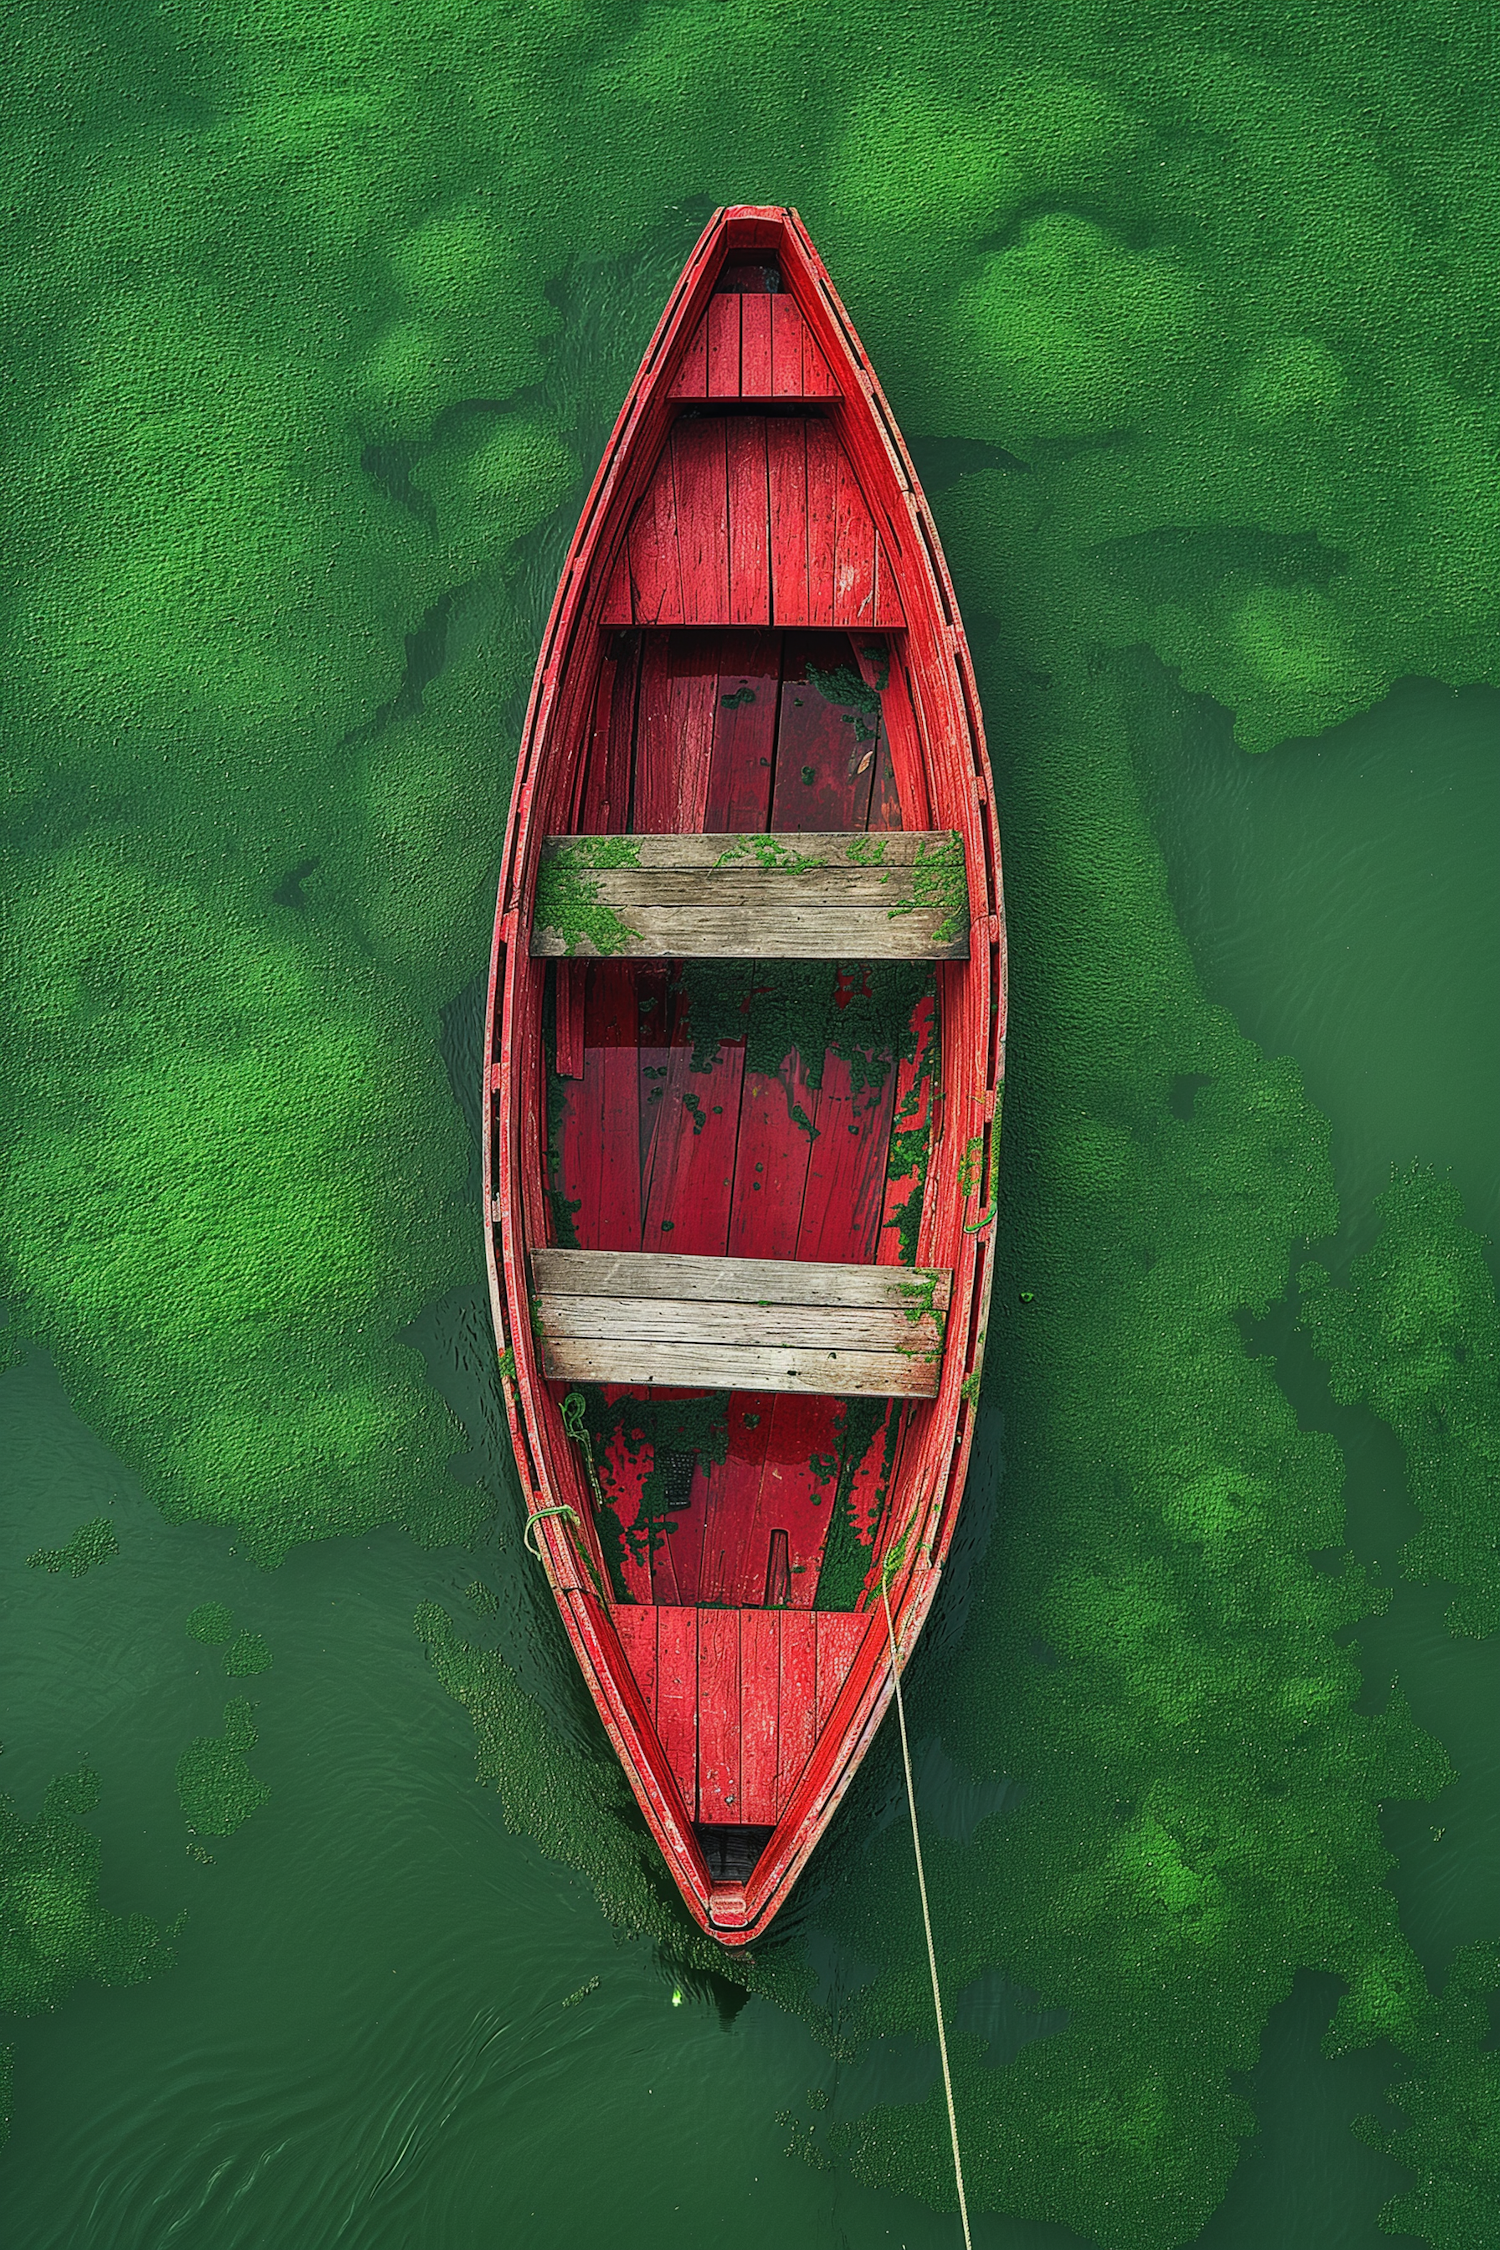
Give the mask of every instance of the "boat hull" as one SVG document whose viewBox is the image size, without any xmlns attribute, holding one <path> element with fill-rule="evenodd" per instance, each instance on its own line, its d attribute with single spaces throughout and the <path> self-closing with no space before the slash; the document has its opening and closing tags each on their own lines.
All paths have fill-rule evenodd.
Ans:
<svg viewBox="0 0 1500 2250">
<path fill-rule="evenodd" d="M 586 499 L 548 623 L 526 719 L 496 911 L 484 1070 L 484 1213 L 491 1305 L 529 1528 L 596 1707 L 692 1917 L 726 1946 L 750 1942 L 781 1908 L 863 1758 L 893 1691 L 886 1600 L 903 1664 L 932 1605 L 967 1475 L 992 1273 L 1005 1034 L 1005 940 L 993 790 L 968 651 L 935 528 L 895 425 L 844 310 L 795 212 L 741 208 L 715 214 L 669 300 Z M 782 987 L 763 965 L 730 1002 L 681 960 L 609 959 L 608 906 L 549 939 L 538 916 L 538 870 L 574 837 L 722 831 L 757 837 L 771 902 L 786 858 L 812 863 L 811 836 L 869 836 L 818 892 L 842 952 L 864 869 L 910 829 L 960 839 L 964 909 L 915 962 L 799 973 L 827 1052 L 777 1055 Z M 540 1294 L 534 1251 L 569 1259 L 649 1252 L 720 1272 L 748 1257 L 796 1265 L 787 1299 L 759 1305 L 755 1346 L 728 1344 L 711 1435 L 695 1404 L 712 1381 L 718 1330 L 693 1329 L 699 1360 L 672 1360 L 668 1331 L 694 1287 L 675 1279 L 669 1307 L 608 1297 L 624 1286 L 607 1262 L 587 1336 L 574 1298 Z M 891 1316 L 829 1295 L 829 1275 L 877 1266 L 907 1286 L 930 1366 L 872 1422 L 854 1375 Z M 847 1334 L 841 1369 L 790 1398 L 770 1361 Z M 638 920 L 692 916 L 702 880 L 690 865 Z M 708 1044 L 702 1026 L 720 1004 L 732 1013 Z M 742 890 L 755 945 L 755 866 Z M 740 1315 L 713 1308 L 726 1336 Z"/>
</svg>

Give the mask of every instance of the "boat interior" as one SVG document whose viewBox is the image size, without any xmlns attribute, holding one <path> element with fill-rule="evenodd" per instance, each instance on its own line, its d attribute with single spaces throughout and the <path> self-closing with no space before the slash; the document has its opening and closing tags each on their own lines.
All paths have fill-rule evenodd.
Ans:
<svg viewBox="0 0 1500 2250">
<path fill-rule="evenodd" d="M 941 1102 L 938 1011 L 948 962 L 968 944 L 899 939 L 890 865 L 933 829 L 896 581 L 830 412 L 837 387 L 771 257 L 732 254 L 672 385 L 675 415 L 610 570 L 567 764 L 569 796 L 551 799 L 548 848 L 568 858 L 568 839 L 608 839 L 588 867 L 624 868 L 613 896 L 682 917 L 749 838 L 736 939 L 582 946 L 535 932 L 544 967 L 545 1198 L 550 1247 L 532 1249 L 533 1320 L 564 1427 L 587 1459 L 614 1626 L 675 1771 L 714 1881 L 742 1882 L 786 1805 L 868 1626 L 876 1558 L 909 1435 L 937 1388 L 947 1276 L 915 1273 L 925 1179 Z M 817 836 L 836 840 L 836 866 L 803 882 L 829 938 L 779 942 L 788 863 L 813 868 Z M 660 852 L 637 873 L 626 838 L 707 839 L 714 853 L 673 867 Z M 676 1340 L 696 1269 L 673 1261 L 721 1261 L 689 1348 Z"/>
</svg>

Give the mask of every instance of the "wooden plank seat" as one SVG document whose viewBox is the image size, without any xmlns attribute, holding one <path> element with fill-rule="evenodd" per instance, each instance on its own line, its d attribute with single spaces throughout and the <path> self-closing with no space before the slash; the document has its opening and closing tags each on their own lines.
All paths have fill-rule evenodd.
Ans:
<svg viewBox="0 0 1500 2250">
<path fill-rule="evenodd" d="M 543 1372 L 547 1379 L 835 1395 L 931 1398 L 937 1394 L 951 1281 L 949 1272 L 904 1267 L 636 1252 L 590 1251 L 538 1246 L 531 1250 L 533 1320 L 540 1339 Z"/>
<path fill-rule="evenodd" d="M 961 839 L 951 831 L 889 831 L 884 833 L 712 834 L 547 837 L 542 847 L 530 950 L 534 956 L 605 955 L 640 958 L 967 959 L 969 952 L 969 911 Z"/>
</svg>

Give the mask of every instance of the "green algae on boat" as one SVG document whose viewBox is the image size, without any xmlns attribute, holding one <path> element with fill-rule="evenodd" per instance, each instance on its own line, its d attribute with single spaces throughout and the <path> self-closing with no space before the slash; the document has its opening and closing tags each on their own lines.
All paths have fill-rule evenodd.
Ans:
<svg viewBox="0 0 1500 2250">
<path fill-rule="evenodd" d="M 599 871 L 640 864 L 640 841 L 627 835 L 580 839 L 542 854 L 536 881 L 535 923 L 564 937 L 566 953 L 576 955 L 583 949 L 601 957 L 620 953 L 632 943 L 634 933 L 620 915 L 601 899 L 598 882 L 591 878 Z"/>
</svg>

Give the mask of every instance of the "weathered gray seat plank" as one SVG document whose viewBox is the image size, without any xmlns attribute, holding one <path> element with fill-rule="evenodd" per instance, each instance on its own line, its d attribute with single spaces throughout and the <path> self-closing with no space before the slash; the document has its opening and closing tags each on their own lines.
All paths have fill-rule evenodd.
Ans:
<svg viewBox="0 0 1500 2250">
<path fill-rule="evenodd" d="M 891 832 L 548 837 L 543 844 L 530 949 L 534 956 L 599 955 L 646 958 L 958 959 L 969 955 L 969 912 L 961 840 L 952 832 Z"/>
<path fill-rule="evenodd" d="M 935 1397 L 941 1367 L 943 1322 L 952 1283 L 949 1273 L 904 1268 L 567 1250 L 541 1246 L 531 1252 L 535 1319 L 547 1378 L 844 1395 Z"/>
</svg>

